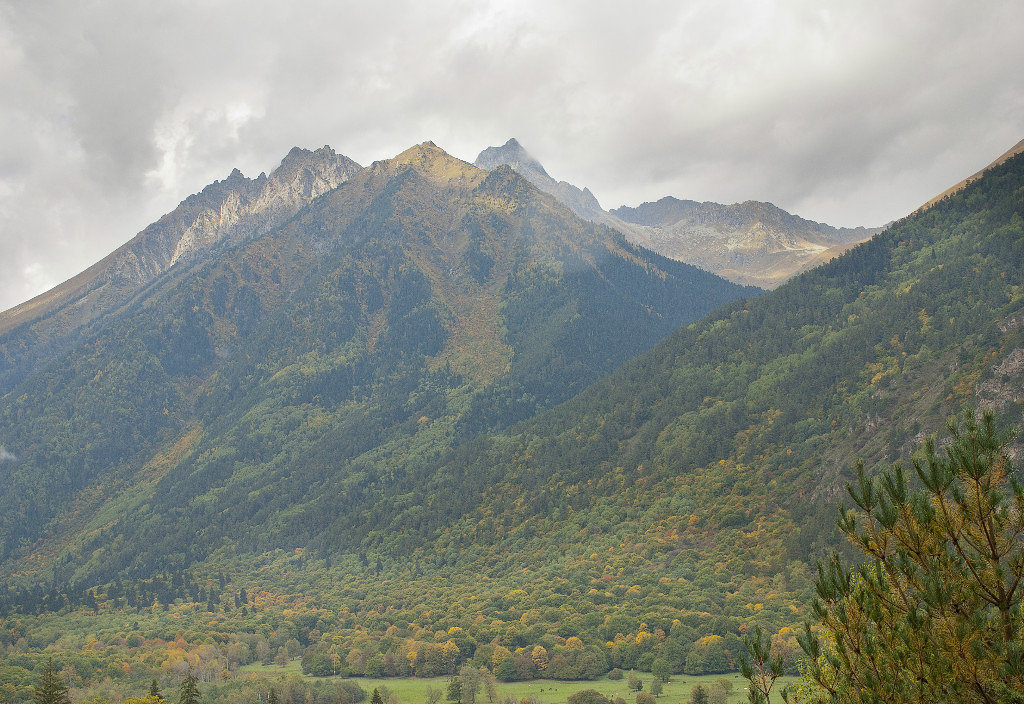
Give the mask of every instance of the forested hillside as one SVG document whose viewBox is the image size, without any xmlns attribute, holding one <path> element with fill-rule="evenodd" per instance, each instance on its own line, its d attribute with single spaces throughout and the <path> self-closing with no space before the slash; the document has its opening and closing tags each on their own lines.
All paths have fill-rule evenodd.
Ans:
<svg viewBox="0 0 1024 704">
<path fill-rule="evenodd" d="M 1024 158 L 1010 159 L 962 191 L 763 297 L 740 299 L 686 326 L 587 389 L 589 383 L 656 339 L 675 316 L 696 315 L 695 270 L 677 267 L 580 221 L 507 169 L 481 172 L 424 146 L 369 168 L 269 237 L 238 249 L 221 262 L 181 272 L 103 335 L 3 399 L 1 428 L 20 462 L 0 465 L 26 501 L 5 505 L 6 564 L 34 576 L 53 574 L 54 589 L 9 593 L 5 640 L 25 639 L 18 667 L 35 666 L 31 653 L 49 645 L 76 663 L 90 627 L 105 647 L 101 669 L 127 662 L 132 676 L 173 675 L 175 656 L 230 666 L 227 650 L 242 642 L 247 658 L 301 657 L 309 673 L 443 675 L 468 658 L 505 679 L 593 677 L 613 667 L 698 673 L 733 669 L 747 628 L 763 624 L 783 650 L 796 653 L 792 629 L 807 611 L 813 562 L 823 547 L 836 544 L 833 507 L 856 457 L 871 465 L 905 455 L 961 408 L 994 407 L 1005 425 L 1022 421 L 1024 362 Z M 102 433 L 116 423 L 138 429 L 129 439 Z M 77 641 L 53 634 L 57 619 L 74 626 Z"/>
<path fill-rule="evenodd" d="M 305 515 L 325 528 L 303 559 L 330 556 L 334 544 L 359 536 L 361 548 L 386 576 L 354 575 L 337 586 L 343 603 L 429 605 L 436 622 L 469 627 L 478 643 L 557 644 L 560 636 L 604 646 L 608 666 L 649 667 L 658 656 L 667 659 L 674 672 L 728 669 L 740 648 L 740 636 L 751 623 L 764 623 L 795 653 L 792 630 L 809 601 L 808 578 L 822 547 L 836 545 L 835 504 L 856 458 L 875 465 L 905 456 L 961 409 L 995 408 L 1004 424 L 1020 425 L 1024 394 L 1024 160 L 1017 158 L 931 210 L 898 223 L 834 262 L 797 278 L 771 295 L 727 307 L 677 332 L 580 396 L 503 434 L 488 434 L 440 459 L 439 464 L 400 475 L 388 486 L 347 487 L 354 509 L 332 516 L 325 503 Z M 472 613 L 497 616 L 502 625 L 473 624 Z M 525 639 L 511 622 L 530 624 Z M 483 584 L 458 576 L 486 574 Z M 437 622 L 438 601 L 450 618 Z"/>
<path fill-rule="evenodd" d="M 101 583 L 120 575 L 146 578 L 159 568 L 188 566 L 228 540 L 255 551 L 303 546 L 321 532 L 302 515 L 327 498 L 343 511 L 349 486 L 378 485 L 486 428 L 504 427 L 574 395 L 627 358 L 649 347 L 681 322 L 695 319 L 727 299 L 758 293 L 628 245 L 617 233 L 585 223 L 505 167 L 488 174 L 426 144 L 364 170 L 280 228 L 211 260 L 175 267 L 126 309 L 101 321 L 82 342 L 16 386 L 0 404 L 0 437 L 16 459 L 0 465 L 10 488 L 0 498 L 3 562 L 32 576 L 49 573 L 57 583 Z M 16 346 L 21 338 L 9 332 L 3 344 Z"/>
</svg>

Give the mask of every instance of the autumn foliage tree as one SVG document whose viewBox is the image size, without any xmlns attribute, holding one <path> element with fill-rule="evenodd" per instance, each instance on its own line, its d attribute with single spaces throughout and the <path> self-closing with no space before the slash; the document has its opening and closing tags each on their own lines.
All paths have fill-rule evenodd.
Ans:
<svg viewBox="0 0 1024 704">
<path fill-rule="evenodd" d="M 949 426 L 952 441 L 941 455 L 930 440 L 924 447 L 923 458 L 912 463 L 922 489 L 913 492 L 900 464 L 873 479 L 859 465 L 856 483 L 847 488 L 857 508 L 843 511 L 839 527 L 866 558 L 860 566 L 848 567 L 836 556 L 819 568 L 814 609 L 825 638 L 806 624 L 800 643 L 809 658 L 809 673 L 818 688 L 814 700 L 833 702 L 1024 702 L 1024 643 L 1021 612 L 1024 569 L 1024 493 L 1005 451 L 1007 438 L 998 433 L 990 413 L 977 422 L 972 418 Z"/>
</svg>

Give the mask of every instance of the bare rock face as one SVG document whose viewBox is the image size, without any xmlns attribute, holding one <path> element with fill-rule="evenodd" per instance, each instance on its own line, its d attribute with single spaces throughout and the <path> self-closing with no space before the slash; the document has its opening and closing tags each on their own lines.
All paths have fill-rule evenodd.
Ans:
<svg viewBox="0 0 1024 704">
<path fill-rule="evenodd" d="M 1024 348 L 1015 348 L 1002 360 L 991 367 L 991 376 L 978 384 L 976 390 L 978 413 L 984 410 L 991 410 L 1004 414 L 1011 405 L 1020 404 L 1024 399 L 1024 388 L 1021 383 L 1021 379 L 1024 374 Z"/>
<path fill-rule="evenodd" d="M 314 152 L 294 147 L 269 177 L 262 174 L 255 180 L 246 179 L 236 168 L 225 181 L 211 185 L 196 197 L 200 200 L 198 212 L 179 237 L 170 260 L 171 264 L 207 250 L 221 241 L 237 242 L 270 230 L 284 222 L 310 201 L 337 187 L 360 169 L 359 165 L 325 146 Z M 212 191 L 206 199 L 202 197 Z"/>
<path fill-rule="evenodd" d="M 344 183 L 361 168 L 357 163 L 325 146 L 315 151 L 293 148 L 272 173 L 249 179 L 236 169 L 226 178 L 185 199 L 178 207 L 144 229 L 130 241 L 78 275 L 29 301 L 0 314 L 0 344 L 20 329 L 30 331 L 10 347 L 22 350 L 17 356 L 27 360 L 42 350 L 59 350 L 65 338 L 98 318 L 117 310 L 177 262 L 203 260 L 228 245 L 264 234 L 285 222 L 307 203 Z M 0 369 L 0 394 L 8 385 L 7 375 L 19 376 L 17 361 L 6 370 Z"/>
</svg>

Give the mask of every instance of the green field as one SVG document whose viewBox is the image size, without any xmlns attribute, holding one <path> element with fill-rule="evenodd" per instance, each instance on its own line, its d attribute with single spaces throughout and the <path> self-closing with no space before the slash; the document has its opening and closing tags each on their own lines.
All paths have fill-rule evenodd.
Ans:
<svg viewBox="0 0 1024 704">
<path fill-rule="evenodd" d="M 561 681 L 540 679 L 522 682 L 498 683 L 498 698 L 503 699 L 508 694 L 518 700 L 525 697 L 534 697 L 543 704 L 563 704 L 572 693 L 587 689 L 595 689 L 608 698 L 621 697 L 631 703 L 636 695 L 629 690 L 625 679 L 614 681 L 603 677 L 594 681 Z M 745 687 L 747 683 L 738 673 L 723 675 L 704 675 L 700 676 L 674 675 L 658 698 L 659 704 L 678 704 L 687 702 L 693 687 L 699 684 L 707 688 L 721 677 L 727 679 L 734 684 L 727 704 L 739 704 L 747 701 Z M 448 678 L 389 678 L 381 679 L 358 677 L 352 679 L 369 693 L 375 688 L 384 687 L 396 695 L 401 704 L 419 704 L 426 701 L 425 689 L 430 685 L 445 692 Z M 294 660 L 284 667 L 273 665 L 247 665 L 240 669 L 245 672 L 253 672 L 266 676 L 302 674 L 298 659 Z M 648 691 L 654 677 L 649 673 L 638 673 L 644 683 L 644 691 Z M 783 677 L 777 682 L 775 691 L 779 691 L 784 685 L 797 681 L 797 677 Z M 478 702 L 487 702 L 485 695 L 481 692 L 478 696 Z M 781 701 L 781 696 L 773 695 L 773 701 Z"/>
</svg>

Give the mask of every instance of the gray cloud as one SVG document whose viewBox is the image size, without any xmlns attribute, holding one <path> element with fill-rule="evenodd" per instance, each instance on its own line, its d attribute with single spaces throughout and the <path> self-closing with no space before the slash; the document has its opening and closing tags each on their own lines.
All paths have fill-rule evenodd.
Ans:
<svg viewBox="0 0 1024 704">
<path fill-rule="evenodd" d="M 14 454 L 8 451 L 4 446 L 0 445 L 0 463 L 8 461 L 14 462 L 18 459 Z"/>
<path fill-rule="evenodd" d="M 1024 138 L 1023 5 L 1011 0 L 978 5 L 940 1 L 821 3 L 816 1 L 646 2 L 637 9 L 610 2 L 418 2 L 398 0 L 387 3 L 131 3 L 12 2 L 0 9 L 0 253 L 0 308 L 7 308 L 82 270 L 193 192 L 237 166 L 250 176 L 273 167 L 291 146 L 330 145 L 364 164 L 428 138 L 468 161 L 485 146 L 516 136 L 557 177 L 591 188 L 607 208 L 670 195 L 720 201 L 766 199 L 807 217 L 840 225 L 879 224 L 901 216 Z"/>
</svg>

